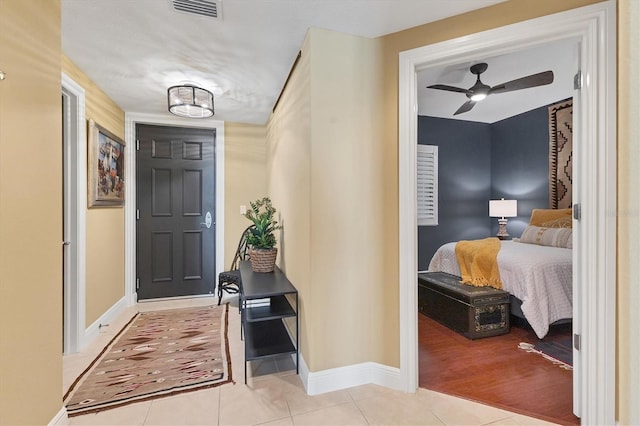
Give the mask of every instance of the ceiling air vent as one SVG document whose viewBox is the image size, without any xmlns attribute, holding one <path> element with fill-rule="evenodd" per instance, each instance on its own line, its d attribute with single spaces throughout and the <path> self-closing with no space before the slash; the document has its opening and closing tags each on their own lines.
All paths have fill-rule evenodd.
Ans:
<svg viewBox="0 0 640 426">
<path fill-rule="evenodd" d="M 221 18 L 221 0 L 172 0 L 172 3 L 175 10 L 182 12 L 190 13 L 217 19 Z"/>
</svg>

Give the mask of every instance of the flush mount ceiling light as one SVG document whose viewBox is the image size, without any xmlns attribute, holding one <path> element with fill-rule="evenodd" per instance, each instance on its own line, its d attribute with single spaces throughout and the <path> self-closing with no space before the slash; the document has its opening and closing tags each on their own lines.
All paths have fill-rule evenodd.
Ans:
<svg viewBox="0 0 640 426">
<path fill-rule="evenodd" d="M 191 85 L 179 85 L 170 87 L 167 92 L 168 102 L 168 110 L 172 113 L 181 117 L 194 118 L 207 118 L 214 115 L 214 99 L 212 93 L 204 89 Z"/>
</svg>

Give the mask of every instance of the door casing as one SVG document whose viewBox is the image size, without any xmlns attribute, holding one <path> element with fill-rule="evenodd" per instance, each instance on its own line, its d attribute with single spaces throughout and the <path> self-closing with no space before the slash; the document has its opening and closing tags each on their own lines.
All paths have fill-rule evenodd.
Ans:
<svg viewBox="0 0 640 426">
<path fill-rule="evenodd" d="M 612 0 L 406 51 L 400 53 L 399 68 L 399 299 L 400 325 L 400 378 L 403 390 L 414 393 L 418 387 L 416 192 L 417 86 L 416 72 L 429 67 L 453 65 L 483 57 L 489 57 L 559 40 L 577 39 L 580 44 L 580 58 L 583 81 L 578 108 L 574 108 L 575 131 L 573 140 L 581 140 L 582 146 L 577 153 L 573 199 L 582 209 L 582 220 L 576 221 L 574 237 L 574 283 L 579 281 L 583 291 L 574 295 L 574 332 L 582 336 L 582 346 L 574 372 L 578 381 L 578 389 L 573 390 L 575 410 L 585 424 L 615 424 L 616 366 L 616 218 L 613 213 L 616 208 L 616 3 Z"/>
<path fill-rule="evenodd" d="M 67 234 L 65 238 L 69 237 L 71 244 L 68 249 L 68 258 L 65 258 L 65 265 L 63 313 L 63 326 L 64 340 L 63 354 L 79 352 L 88 340 L 85 327 L 86 221 L 86 145 L 85 102 L 85 90 L 67 75 L 62 72 L 62 94 L 65 99 L 66 110 L 63 115 L 65 122 L 65 137 L 63 141 L 65 154 L 64 189 L 66 196 L 64 209 Z"/>
<path fill-rule="evenodd" d="M 216 232 L 215 244 L 216 258 L 216 271 L 224 271 L 224 263 L 224 122 L 216 120 L 196 120 L 157 114 L 125 113 L 125 137 L 126 141 L 125 156 L 128 160 L 125 164 L 125 176 L 136 176 L 136 124 L 148 124 L 152 125 L 216 129 L 215 151 L 216 165 L 216 198 L 215 202 L 216 208 L 215 214 Z M 136 208 L 135 201 L 137 196 L 135 179 L 126 179 L 125 184 L 125 191 L 128 201 L 125 202 L 125 297 L 128 307 L 137 304 L 136 283 Z"/>
</svg>

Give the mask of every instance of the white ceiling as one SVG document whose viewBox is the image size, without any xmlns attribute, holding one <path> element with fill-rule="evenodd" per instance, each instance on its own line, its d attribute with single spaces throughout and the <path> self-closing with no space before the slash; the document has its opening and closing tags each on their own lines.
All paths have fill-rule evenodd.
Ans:
<svg viewBox="0 0 640 426">
<path fill-rule="evenodd" d="M 418 115 L 491 123 L 573 96 L 573 79 L 577 69 L 578 41 L 561 41 L 490 58 L 481 57 L 474 61 L 444 67 L 430 68 L 418 73 Z M 549 70 L 554 71 L 554 82 L 548 85 L 488 96 L 485 100 L 477 103 L 471 111 L 454 116 L 454 112 L 468 99 L 464 93 L 449 92 L 427 88 L 427 86 L 438 83 L 467 89 L 474 85 L 476 78 L 469 70 L 470 66 L 479 62 L 488 63 L 488 68 L 480 77 L 484 84 L 493 86 L 533 74 Z"/>
<path fill-rule="evenodd" d="M 195 84 L 213 92 L 215 96 L 215 120 L 262 124 L 266 122 L 309 27 L 318 27 L 366 37 L 377 37 L 494 4 L 503 0 L 221 0 L 221 18 L 215 19 L 175 11 L 170 0 L 62 0 L 62 51 L 126 112 L 167 114 L 166 88 L 185 82 Z M 493 72 L 491 63 L 486 78 Z"/>
</svg>

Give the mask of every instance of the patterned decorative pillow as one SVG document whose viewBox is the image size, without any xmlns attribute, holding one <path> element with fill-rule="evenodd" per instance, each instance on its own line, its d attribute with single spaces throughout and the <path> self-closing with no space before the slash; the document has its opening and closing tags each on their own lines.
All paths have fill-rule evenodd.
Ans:
<svg viewBox="0 0 640 426">
<path fill-rule="evenodd" d="M 572 228 L 550 228 L 534 226 L 528 226 L 523 233 L 520 239 L 520 242 L 525 243 L 534 244 L 552 247 L 572 248 Z"/>
<path fill-rule="evenodd" d="M 536 226 L 543 226 L 543 223 L 559 219 L 568 218 L 570 219 L 572 215 L 572 208 L 566 209 L 533 209 L 531 215 L 529 225 Z"/>
</svg>

